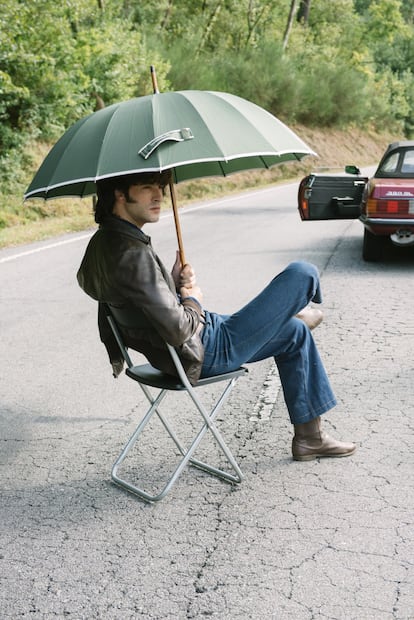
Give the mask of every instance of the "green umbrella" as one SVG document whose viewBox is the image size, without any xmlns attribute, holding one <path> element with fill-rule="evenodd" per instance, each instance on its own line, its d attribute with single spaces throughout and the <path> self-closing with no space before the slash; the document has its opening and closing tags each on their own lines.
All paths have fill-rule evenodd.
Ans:
<svg viewBox="0 0 414 620">
<path fill-rule="evenodd" d="M 82 197 L 95 194 L 95 182 L 101 179 L 133 173 L 172 169 L 174 182 L 210 176 L 224 176 L 249 169 L 268 168 L 279 163 L 301 159 L 307 155 L 316 155 L 292 130 L 264 109 L 238 96 L 221 92 L 188 90 L 153 94 L 108 106 L 80 120 L 68 129 L 47 155 L 23 197 L 49 199 L 58 197 L 77 196 Z M 172 191 L 173 208 L 176 215 L 175 199 Z"/>
</svg>

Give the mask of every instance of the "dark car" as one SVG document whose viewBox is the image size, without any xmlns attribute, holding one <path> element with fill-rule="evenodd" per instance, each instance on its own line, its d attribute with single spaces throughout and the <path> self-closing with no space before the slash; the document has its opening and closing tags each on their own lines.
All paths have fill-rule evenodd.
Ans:
<svg viewBox="0 0 414 620">
<path fill-rule="evenodd" d="M 386 150 L 373 177 L 363 177 L 356 166 L 346 166 L 345 173 L 339 175 L 312 173 L 302 180 L 299 187 L 298 204 L 301 220 L 352 219 L 359 218 L 364 226 L 364 234 L 362 254 L 365 261 L 375 261 L 381 258 L 386 240 L 390 238 L 394 245 L 403 247 L 414 245 L 414 141 L 391 143 Z"/>
</svg>

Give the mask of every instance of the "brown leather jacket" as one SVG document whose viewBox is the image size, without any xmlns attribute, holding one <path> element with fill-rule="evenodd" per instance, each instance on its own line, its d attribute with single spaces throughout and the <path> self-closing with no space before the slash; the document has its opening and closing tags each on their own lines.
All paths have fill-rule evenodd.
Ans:
<svg viewBox="0 0 414 620">
<path fill-rule="evenodd" d="M 164 341 L 176 348 L 190 382 L 194 384 L 200 376 L 204 355 L 204 350 L 199 335 L 202 326 L 203 312 L 196 299 L 188 298 L 179 301 L 173 280 L 153 250 L 150 238 L 138 228 L 115 216 L 109 216 L 100 226 L 89 243 L 77 275 L 78 282 L 82 289 L 95 300 L 112 305 L 124 311 L 132 318 L 136 312 L 138 326 L 132 326 L 134 321 L 128 323 L 131 327 L 120 327 L 126 345 L 144 354 L 153 366 L 170 374 L 177 374 Z M 120 352 L 109 326 L 101 303 L 99 303 L 98 323 L 101 340 L 105 344 L 111 363 L 120 362 Z"/>
</svg>

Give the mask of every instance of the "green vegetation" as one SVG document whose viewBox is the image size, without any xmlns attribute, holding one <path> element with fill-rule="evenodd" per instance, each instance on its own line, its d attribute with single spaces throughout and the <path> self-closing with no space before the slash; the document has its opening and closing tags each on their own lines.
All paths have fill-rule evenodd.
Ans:
<svg viewBox="0 0 414 620">
<path fill-rule="evenodd" d="M 411 137 L 414 131 L 414 0 L 203 0 L 148 0 L 141 2 L 126 0 L 30 0 L 3 0 L 0 23 L 0 229 L 31 221 L 62 217 L 75 206 L 62 200 L 46 206 L 37 200 L 23 206 L 22 195 L 34 171 L 50 146 L 70 124 L 100 106 L 153 92 L 148 66 L 156 65 L 160 90 L 205 89 L 232 92 L 261 105 L 290 125 L 325 128 L 367 127 L 371 130 L 386 128 L 397 135 Z"/>
</svg>

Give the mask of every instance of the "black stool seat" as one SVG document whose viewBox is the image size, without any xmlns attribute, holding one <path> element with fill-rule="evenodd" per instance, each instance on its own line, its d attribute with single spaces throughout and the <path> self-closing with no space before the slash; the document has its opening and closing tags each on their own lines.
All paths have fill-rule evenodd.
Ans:
<svg viewBox="0 0 414 620">
<path fill-rule="evenodd" d="M 184 391 L 188 388 L 181 382 L 179 378 L 165 373 L 155 368 L 150 363 L 126 368 L 126 375 L 132 379 L 151 387 L 162 389 L 177 391 Z M 241 366 L 240 368 L 230 372 L 200 379 L 194 387 L 200 387 L 214 383 L 242 376 L 248 372 L 247 368 Z"/>
</svg>

